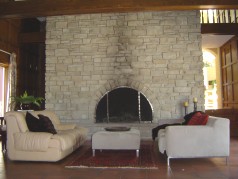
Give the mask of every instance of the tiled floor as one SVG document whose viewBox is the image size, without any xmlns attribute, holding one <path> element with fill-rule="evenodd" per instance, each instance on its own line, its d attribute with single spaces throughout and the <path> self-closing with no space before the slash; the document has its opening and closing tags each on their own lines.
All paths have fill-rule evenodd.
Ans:
<svg viewBox="0 0 238 179">
<path fill-rule="evenodd" d="M 194 159 L 171 159 L 171 169 L 167 168 L 166 163 L 166 157 L 158 152 L 157 159 L 159 169 L 90 169 L 69 169 L 64 167 L 66 163 L 82 153 L 84 146 L 77 151 L 72 154 L 65 159 L 59 162 L 54 163 L 38 162 L 17 162 L 9 161 L 5 155 L 0 154 L 0 179 L 6 178 L 9 179 L 95 179 L 162 179 L 166 178 L 179 179 L 238 179 L 238 138 L 231 138 L 231 153 L 227 166 L 224 158 L 216 158 Z M 159 150 L 158 149 L 156 144 L 155 146 L 155 151 Z M 90 141 L 85 144 L 90 146 Z M 147 140 L 142 142 L 148 142 Z"/>
</svg>

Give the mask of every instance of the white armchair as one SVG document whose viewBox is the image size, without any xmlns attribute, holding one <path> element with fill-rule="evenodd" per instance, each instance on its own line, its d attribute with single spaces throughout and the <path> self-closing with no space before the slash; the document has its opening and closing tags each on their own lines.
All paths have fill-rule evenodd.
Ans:
<svg viewBox="0 0 238 179">
<path fill-rule="evenodd" d="M 164 129 L 160 130 L 158 134 L 158 139 L 159 151 L 162 153 L 166 153 L 168 157 L 167 162 L 168 166 L 170 166 L 170 158 L 187 158 L 210 157 L 228 157 L 230 152 L 230 123 L 229 119 L 209 116 L 208 121 L 206 125 L 201 125 L 197 126 L 193 125 L 179 126 L 169 126 Z"/>
</svg>

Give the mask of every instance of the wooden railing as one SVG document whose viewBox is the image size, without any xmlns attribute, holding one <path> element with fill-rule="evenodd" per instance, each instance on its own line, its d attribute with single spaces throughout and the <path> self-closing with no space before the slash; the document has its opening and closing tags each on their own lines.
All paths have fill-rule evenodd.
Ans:
<svg viewBox="0 0 238 179">
<path fill-rule="evenodd" d="M 200 19 L 202 24 L 209 23 L 238 23 L 238 10 L 234 9 L 232 10 L 201 10 L 200 13 Z"/>
</svg>

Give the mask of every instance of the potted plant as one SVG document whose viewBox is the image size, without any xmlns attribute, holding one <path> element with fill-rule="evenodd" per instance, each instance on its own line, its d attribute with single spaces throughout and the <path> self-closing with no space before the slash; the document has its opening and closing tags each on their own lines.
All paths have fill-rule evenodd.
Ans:
<svg viewBox="0 0 238 179">
<path fill-rule="evenodd" d="M 45 98 L 39 97 L 35 97 L 31 95 L 28 95 L 28 94 L 26 90 L 23 94 L 23 95 L 12 97 L 12 103 L 18 104 L 20 105 L 20 109 L 23 110 L 28 110 L 32 107 L 31 105 L 33 104 L 39 107 L 40 107 L 40 105 L 44 99 Z"/>
</svg>

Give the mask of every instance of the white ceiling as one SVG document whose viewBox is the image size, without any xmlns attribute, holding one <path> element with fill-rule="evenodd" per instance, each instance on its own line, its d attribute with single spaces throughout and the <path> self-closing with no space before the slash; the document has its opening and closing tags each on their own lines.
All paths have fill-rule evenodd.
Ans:
<svg viewBox="0 0 238 179">
<path fill-rule="evenodd" d="M 220 47 L 235 35 L 213 35 L 205 34 L 203 35 L 202 36 L 202 48 L 216 48 Z"/>
</svg>

